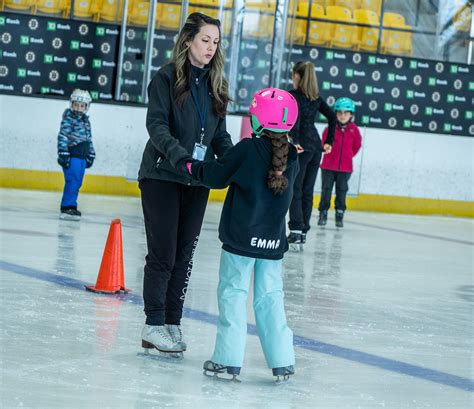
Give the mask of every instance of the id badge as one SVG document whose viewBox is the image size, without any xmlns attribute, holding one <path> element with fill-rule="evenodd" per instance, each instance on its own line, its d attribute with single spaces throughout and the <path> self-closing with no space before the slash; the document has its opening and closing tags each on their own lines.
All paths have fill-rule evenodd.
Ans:
<svg viewBox="0 0 474 409">
<path fill-rule="evenodd" d="M 207 146 L 204 145 L 200 143 L 195 143 L 195 145 L 193 151 L 192 158 L 196 160 L 202 161 L 204 160 L 207 149 Z"/>
</svg>

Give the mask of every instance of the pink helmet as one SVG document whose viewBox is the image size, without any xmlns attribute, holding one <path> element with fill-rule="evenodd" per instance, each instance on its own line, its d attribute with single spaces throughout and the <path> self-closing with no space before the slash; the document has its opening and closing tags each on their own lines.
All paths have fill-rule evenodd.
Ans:
<svg viewBox="0 0 474 409">
<path fill-rule="evenodd" d="M 249 109 L 251 116 L 251 126 L 256 135 L 260 135 L 263 130 L 267 130 L 280 133 L 289 132 L 295 124 L 298 117 L 298 107 L 297 102 L 293 96 L 287 91 L 275 88 L 267 88 L 259 91 L 255 94 Z"/>
</svg>

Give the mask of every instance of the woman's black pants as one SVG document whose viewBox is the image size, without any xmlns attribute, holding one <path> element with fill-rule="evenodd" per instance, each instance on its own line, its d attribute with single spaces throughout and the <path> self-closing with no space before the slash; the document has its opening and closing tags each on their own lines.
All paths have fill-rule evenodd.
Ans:
<svg viewBox="0 0 474 409">
<path fill-rule="evenodd" d="M 173 182 L 150 179 L 144 179 L 139 182 L 144 218 L 148 252 L 144 269 L 143 295 L 146 318 L 146 324 L 151 325 L 175 324 L 179 326 L 182 315 L 183 306 L 192 269 L 194 252 L 197 245 L 210 189 L 203 187 L 189 186 Z"/>
</svg>

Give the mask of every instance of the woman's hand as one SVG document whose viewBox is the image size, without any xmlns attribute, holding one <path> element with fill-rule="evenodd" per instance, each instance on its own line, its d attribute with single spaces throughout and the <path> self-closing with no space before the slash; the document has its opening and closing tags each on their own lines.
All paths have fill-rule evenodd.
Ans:
<svg viewBox="0 0 474 409">
<path fill-rule="evenodd" d="M 300 144 L 296 144 L 295 147 L 297 151 L 298 154 L 302 153 L 303 151 L 304 153 L 304 149 Z"/>
<path fill-rule="evenodd" d="M 328 144 L 324 144 L 323 149 L 324 149 L 324 153 L 327 154 L 331 153 L 332 149 L 332 146 Z"/>
</svg>

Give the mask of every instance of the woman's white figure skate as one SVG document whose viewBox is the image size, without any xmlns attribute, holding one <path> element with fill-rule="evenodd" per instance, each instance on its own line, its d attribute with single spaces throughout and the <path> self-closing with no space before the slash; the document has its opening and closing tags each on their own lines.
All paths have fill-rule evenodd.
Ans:
<svg viewBox="0 0 474 409">
<path fill-rule="evenodd" d="M 166 324 L 165 325 L 166 329 L 167 329 L 172 341 L 180 346 L 183 352 L 186 351 L 187 347 L 186 343 L 183 340 L 183 336 L 180 325 Z"/>
<path fill-rule="evenodd" d="M 158 356 L 166 358 L 170 358 L 179 360 L 183 359 L 183 346 L 179 343 L 174 341 L 170 333 L 165 325 L 155 326 L 145 325 L 142 331 L 142 346 L 144 349 L 144 356 Z M 154 349 L 158 351 L 158 355 L 151 353 Z"/>
</svg>

